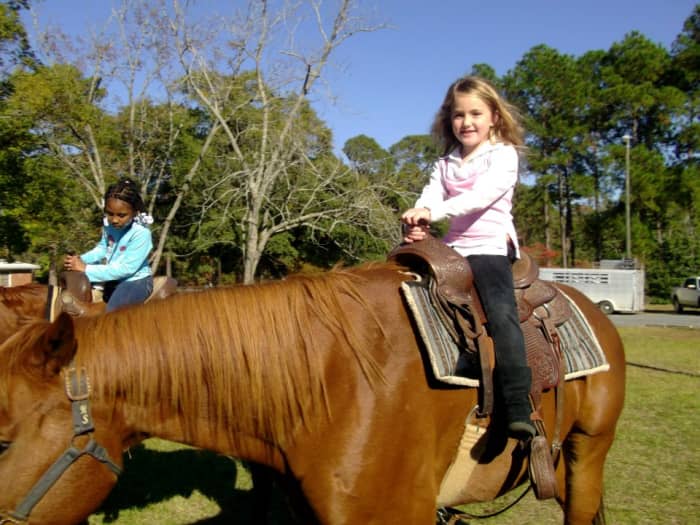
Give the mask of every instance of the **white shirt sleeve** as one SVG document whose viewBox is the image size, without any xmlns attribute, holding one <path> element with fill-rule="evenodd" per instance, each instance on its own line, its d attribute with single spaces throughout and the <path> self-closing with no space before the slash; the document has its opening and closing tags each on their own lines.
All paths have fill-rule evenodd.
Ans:
<svg viewBox="0 0 700 525">
<path fill-rule="evenodd" d="M 430 208 L 432 218 L 432 210 L 437 206 L 444 201 L 447 195 L 442 180 L 442 172 L 447 169 L 446 163 L 446 159 L 441 158 L 434 164 L 428 184 L 423 189 L 421 195 L 416 202 L 415 208 Z"/>
</svg>

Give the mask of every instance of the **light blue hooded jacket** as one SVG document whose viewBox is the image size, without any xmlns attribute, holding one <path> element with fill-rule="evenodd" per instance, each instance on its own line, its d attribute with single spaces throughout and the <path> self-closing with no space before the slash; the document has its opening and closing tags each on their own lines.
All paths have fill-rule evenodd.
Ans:
<svg viewBox="0 0 700 525">
<path fill-rule="evenodd" d="M 132 221 L 129 227 L 122 229 L 116 229 L 109 225 L 104 226 L 101 239 L 94 248 L 79 256 L 86 264 L 85 274 L 91 282 L 122 281 L 132 281 L 142 279 L 151 275 L 148 258 L 153 246 L 151 232 L 147 227 L 136 221 Z"/>
</svg>

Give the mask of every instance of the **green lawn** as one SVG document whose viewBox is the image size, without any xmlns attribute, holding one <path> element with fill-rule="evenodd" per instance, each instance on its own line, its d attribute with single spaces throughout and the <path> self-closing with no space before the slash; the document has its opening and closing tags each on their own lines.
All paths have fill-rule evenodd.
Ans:
<svg viewBox="0 0 700 525">
<path fill-rule="evenodd" d="M 618 525 L 695 524 L 700 517 L 700 449 L 697 436 L 700 425 L 700 330 L 645 327 L 620 329 L 627 353 L 628 377 L 626 405 L 619 423 L 618 434 L 606 465 L 606 486 L 605 499 L 608 523 Z M 251 483 L 247 470 L 235 460 L 152 438 L 132 452 L 124 475 L 100 511 L 89 519 L 90 524 L 116 523 L 122 525 L 166 524 L 171 525 L 234 523 L 244 525 L 252 522 Z M 529 493 L 522 502 L 503 514 L 482 522 L 491 525 L 545 525 L 561 523 L 562 515 L 556 503 L 549 501 L 539 502 Z M 483 512 L 499 508 L 521 492 L 515 492 L 486 506 L 468 506 L 469 510 Z M 279 525 L 290 523 L 278 501 L 271 511 L 272 520 Z"/>
<path fill-rule="evenodd" d="M 700 330 L 668 328 L 619 328 L 625 347 L 628 365 L 626 403 L 618 427 L 618 434 L 606 463 L 605 504 L 607 523 L 617 525 L 661 525 L 697 523 L 700 516 L 700 449 L 698 445 L 697 430 L 700 423 Z M 485 521 L 489 525 L 548 525 L 562 523 L 562 513 L 554 501 L 539 502 L 529 493 L 521 503 L 502 515 Z M 488 511 L 499 507 L 494 504 L 485 507 Z M 505 503 L 513 498 L 509 495 L 501 499 Z M 666 372 L 654 368 L 673 370 L 681 373 Z M 481 506 L 468 506 L 475 510 Z"/>
</svg>

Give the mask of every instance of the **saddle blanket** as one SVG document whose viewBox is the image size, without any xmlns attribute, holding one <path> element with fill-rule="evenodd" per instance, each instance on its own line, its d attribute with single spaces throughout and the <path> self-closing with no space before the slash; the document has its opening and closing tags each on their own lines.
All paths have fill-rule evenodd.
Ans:
<svg viewBox="0 0 700 525">
<path fill-rule="evenodd" d="M 450 336 L 435 313 L 431 304 L 428 289 L 421 280 L 402 282 L 402 293 L 410 309 L 425 346 L 435 378 L 445 383 L 470 387 L 479 387 L 479 379 L 475 377 L 467 377 L 463 374 L 457 374 L 458 362 L 463 353 Z M 609 365 L 597 339 L 585 317 L 573 300 L 560 291 L 571 307 L 572 316 L 557 328 L 565 366 L 565 380 L 609 370 Z"/>
</svg>

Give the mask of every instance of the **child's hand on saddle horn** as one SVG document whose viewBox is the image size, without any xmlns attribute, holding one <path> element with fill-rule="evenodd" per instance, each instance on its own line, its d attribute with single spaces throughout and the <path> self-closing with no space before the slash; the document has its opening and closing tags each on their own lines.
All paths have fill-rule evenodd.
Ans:
<svg viewBox="0 0 700 525">
<path fill-rule="evenodd" d="M 404 224 L 404 242 L 409 243 L 419 241 L 425 239 L 429 232 L 429 227 L 431 218 L 431 214 L 429 208 L 411 208 L 403 213 L 401 219 Z"/>
<path fill-rule="evenodd" d="M 85 264 L 79 256 L 75 255 L 67 255 L 64 260 L 64 269 L 71 271 L 77 271 L 84 272 L 86 268 Z"/>
</svg>

